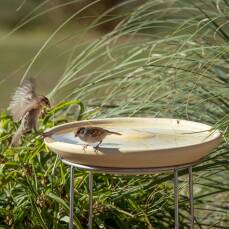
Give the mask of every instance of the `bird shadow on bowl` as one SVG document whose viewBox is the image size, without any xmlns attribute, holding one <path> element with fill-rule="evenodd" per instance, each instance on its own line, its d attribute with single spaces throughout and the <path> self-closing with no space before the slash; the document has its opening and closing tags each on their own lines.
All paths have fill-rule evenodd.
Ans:
<svg viewBox="0 0 229 229">
<path fill-rule="evenodd" d="M 117 153 L 121 154 L 121 151 L 119 150 L 120 148 L 120 144 L 112 143 L 107 143 L 103 145 L 102 145 L 97 148 L 95 148 L 95 152 L 106 154 L 115 154 L 113 153 L 117 154 Z"/>
</svg>

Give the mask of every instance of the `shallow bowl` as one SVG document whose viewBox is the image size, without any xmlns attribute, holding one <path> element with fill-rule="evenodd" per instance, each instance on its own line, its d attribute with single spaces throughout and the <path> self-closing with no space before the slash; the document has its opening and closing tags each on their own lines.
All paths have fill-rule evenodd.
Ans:
<svg viewBox="0 0 229 229">
<path fill-rule="evenodd" d="M 57 126 L 47 131 L 49 136 L 44 139 L 46 145 L 53 151 L 66 160 L 82 165 L 93 166 L 119 168 L 145 168 L 177 166 L 193 163 L 201 159 L 214 149 L 221 142 L 221 136 L 220 132 L 216 130 L 212 131 L 212 127 L 205 124 L 184 120 L 160 118 L 110 118 L 108 119 L 100 119 L 74 122 Z M 84 149 L 85 143 L 74 137 L 74 132 L 76 128 L 83 126 L 92 126 L 101 127 L 113 131 L 121 133 L 121 135 L 108 135 L 97 150 L 90 146 Z"/>
</svg>

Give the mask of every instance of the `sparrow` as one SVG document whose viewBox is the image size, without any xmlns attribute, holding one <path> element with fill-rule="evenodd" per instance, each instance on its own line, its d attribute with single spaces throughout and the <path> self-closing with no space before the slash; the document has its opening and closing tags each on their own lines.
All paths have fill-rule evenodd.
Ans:
<svg viewBox="0 0 229 229">
<path fill-rule="evenodd" d="M 27 80 L 22 84 L 18 87 L 16 91 L 12 97 L 11 101 L 9 105 L 9 109 L 10 113 L 13 118 L 14 122 L 18 122 L 21 121 L 20 125 L 18 129 L 14 135 L 11 141 L 11 146 L 16 146 L 23 135 L 34 130 L 37 132 L 37 125 L 39 117 L 43 115 L 46 111 L 46 109 L 51 107 L 50 102 L 48 98 L 42 95 L 37 95 L 35 91 L 35 89 L 34 82 L 31 80 Z"/>
<path fill-rule="evenodd" d="M 90 144 L 99 143 L 93 148 L 98 148 L 99 146 L 102 142 L 104 138 L 108 135 L 114 134 L 115 135 L 121 135 L 120 133 L 111 131 L 98 127 L 78 127 L 74 134 L 76 136 L 74 137 L 79 137 L 79 139 L 87 143 L 84 147 L 84 149 Z"/>
</svg>

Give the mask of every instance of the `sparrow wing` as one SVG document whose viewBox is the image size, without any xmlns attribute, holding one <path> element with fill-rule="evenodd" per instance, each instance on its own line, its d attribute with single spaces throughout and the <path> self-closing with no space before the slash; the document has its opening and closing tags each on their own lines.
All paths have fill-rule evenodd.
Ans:
<svg viewBox="0 0 229 229">
<path fill-rule="evenodd" d="M 34 83 L 32 80 L 28 80 L 18 87 L 16 91 L 11 100 L 9 107 L 10 113 L 13 117 L 13 120 L 17 122 L 18 121 L 20 121 L 25 114 L 30 110 L 34 108 L 37 96 L 35 92 L 35 88 Z"/>
<path fill-rule="evenodd" d="M 105 133 L 104 129 L 98 127 L 92 128 L 94 127 L 90 128 L 87 128 L 87 134 L 91 136 L 92 137 L 98 137 L 104 134 Z"/>
</svg>

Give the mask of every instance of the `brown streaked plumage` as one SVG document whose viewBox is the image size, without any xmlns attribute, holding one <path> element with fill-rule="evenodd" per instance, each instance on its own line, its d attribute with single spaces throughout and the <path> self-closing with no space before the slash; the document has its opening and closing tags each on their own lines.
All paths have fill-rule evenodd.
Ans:
<svg viewBox="0 0 229 229">
<path fill-rule="evenodd" d="M 17 145 L 20 139 L 25 133 L 30 132 L 33 128 L 36 132 L 37 130 L 37 125 L 38 119 L 42 114 L 48 106 L 50 109 L 50 103 L 47 97 L 41 95 L 37 95 L 35 91 L 35 87 L 33 82 L 30 80 L 28 80 L 18 87 L 14 95 L 13 96 L 9 106 L 9 110 L 11 115 L 12 115 L 14 121 L 17 122 L 21 121 L 21 123 L 18 129 L 14 135 L 11 141 L 11 146 L 13 146 Z"/>
<path fill-rule="evenodd" d="M 121 135 L 120 133 L 111 131 L 98 127 L 79 127 L 75 132 L 75 137 L 79 137 L 79 139 L 87 143 L 87 144 L 91 144 L 98 143 L 95 148 L 99 147 L 99 146 L 102 142 L 104 138 L 108 135 L 113 134 L 117 135 Z"/>
</svg>

